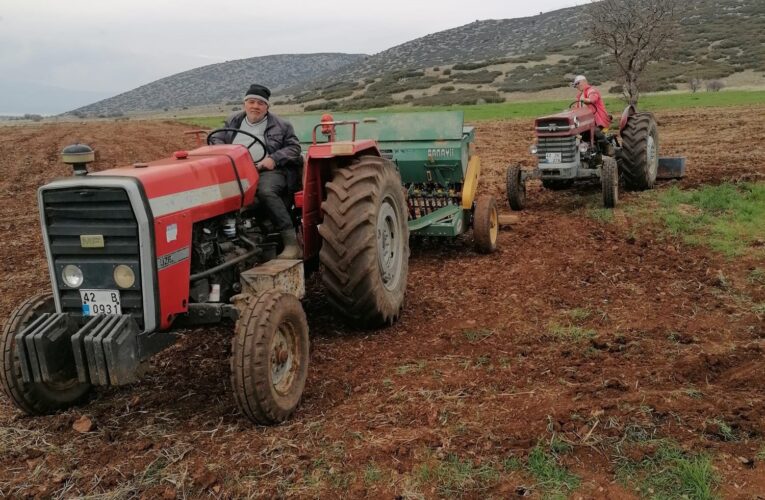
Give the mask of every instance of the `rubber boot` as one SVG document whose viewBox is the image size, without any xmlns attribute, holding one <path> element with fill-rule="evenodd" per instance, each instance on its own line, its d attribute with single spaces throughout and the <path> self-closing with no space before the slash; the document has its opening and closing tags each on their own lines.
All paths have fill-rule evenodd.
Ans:
<svg viewBox="0 0 765 500">
<path fill-rule="evenodd" d="M 292 259 L 290 260 L 302 259 L 302 250 L 297 241 L 295 230 L 291 228 L 281 232 L 282 239 L 284 246 L 283 251 L 275 258 L 280 259 Z"/>
</svg>

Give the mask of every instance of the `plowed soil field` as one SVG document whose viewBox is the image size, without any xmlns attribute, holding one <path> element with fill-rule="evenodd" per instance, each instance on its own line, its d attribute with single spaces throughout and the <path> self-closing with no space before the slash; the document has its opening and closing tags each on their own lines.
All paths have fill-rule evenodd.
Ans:
<svg viewBox="0 0 765 500">
<path fill-rule="evenodd" d="M 488 256 L 475 253 L 470 238 L 413 242 L 406 307 L 399 323 L 378 332 L 359 332 L 341 322 L 324 301 L 319 278 L 311 278 L 305 306 L 311 331 L 311 364 L 304 400 L 290 422 L 274 428 L 253 427 L 236 409 L 229 381 L 230 327 L 185 330 L 179 343 L 154 358 L 143 382 L 132 386 L 97 391 L 89 403 L 53 416 L 23 417 L 4 396 L 0 396 L 0 496 L 45 498 L 95 495 L 104 498 L 278 497 L 283 496 L 396 498 L 545 496 L 546 482 L 524 465 L 537 445 L 556 452 L 559 465 L 581 478 L 573 498 L 633 498 L 639 485 L 619 479 L 620 464 L 652 456 L 661 438 L 689 453 L 709 456 L 719 480 L 718 494 L 730 498 L 761 498 L 765 491 L 765 325 L 750 304 L 765 303 L 765 286 L 747 278 L 764 263 L 746 259 L 729 260 L 703 247 L 692 247 L 660 234 L 660 228 L 635 230 L 621 208 L 607 224 L 587 215 L 600 199 L 597 187 L 554 192 L 530 186 L 528 208 L 500 232 L 498 252 Z M 50 289 L 36 206 L 35 188 L 54 178 L 71 174 L 57 157 L 63 146 L 80 140 L 99 150 L 97 170 L 158 158 L 193 145 L 183 124 L 123 121 L 8 127 L 0 129 L 0 318 L 5 318 L 27 296 Z M 688 176 L 678 184 L 682 189 L 729 180 L 765 180 L 765 107 L 757 109 L 709 109 L 658 113 L 662 155 L 688 157 Z M 531 166 L 529 121 L 479 122 L 476 145 L 484 170 L 479 191 L 497 195 L 504 214 L 505 168 L 512 159 Z M 621 207 L 629 207 L 639 194 L 624 194 Z"/>
</svg>

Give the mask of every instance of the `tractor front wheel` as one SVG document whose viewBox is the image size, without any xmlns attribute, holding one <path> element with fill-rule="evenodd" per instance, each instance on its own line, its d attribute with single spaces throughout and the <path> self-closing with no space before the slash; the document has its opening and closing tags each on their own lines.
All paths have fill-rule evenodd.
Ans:
<svg viewBox="0 0 765 500">
<path fill-rule="evenodd" d="M 287 419 L 293 412 L 300 401 L 307 377 L 309 358 L 309 341 L 307 320 L 301 304 L 295 296 L 275 291 L 268 291 L 251 300 L 244 308 L 237 322 L 231 357 L 231 379 L 236 401 L 243 413 L 255 423 L 265 425 L 277 424 Z"/>
<path fill-rule="evenodd" d="M 526 202 L 526 187 L 522 177 L 521 169 L 519 165 L 512 165 L 508 167 L 506 176 L 506 187 L 508 203 L 512 209 L 516 211 L 523 210 Z"/>
<path fill-rule="evenodd" d="M 326 184 L 327 198 L 322 204 L 324 216 L 319 232 L 323 239 L 320 260 L 323 267 L 322 276 L 331 304 L 356 327 L 373 328 L 392 323 L 399 317 L 403 304 L 407 281 L 409 250 L 409 232 L 407 222 L 407 207 L 400 177 L 395 165 L 389 160 L 374 156 L 361 156 L 348 166 L 337 169 L 331 182 Z"/>
<path fill-rule="evenodd" d="M 74 405 L 85 399 L 92 388 L 90 384 L 80 382 L 77 377 L 65 381 L 53 383 L 24 383 L 15 340 L 16 335 L 23 330 L 36 318 L 45 313 L 55 313 L 54 297 L 48 293 L 31 297 L 20 304 L 12 313 L 2 330 L 1 339 L 3 350 L 0 360 L 0 383 L 3 391 L 17 408 L 30 415 L 45 415 Z"/>
<path fill-rule="evenodd" d="M 659 139 L 657 125 L 653 114 L 645 112 L 630 116 L 627 123 L 621 132 L 622 146 L 617 158 L 626 189 L 643 191 L 652 188 L 657 176 L 659 155 L 658 157 Z"/>
<path fill-rule="evenodd" d="M 618 202 L 619 178 L 619 172 L 616 160 L 610 157 L 605 157 L 604 155 L 601 170 L 601 181 L 603 204 L 604 208 L 614 208 Z"/>
<path fill-rule="evenodd" d="M 497 247 L 497 241 L 499 229 L 498 216 L 495 198 L 490 195 L 483 195 L 478 198 L 474 209 L 473 222 L 473 232 L 476 250 L 481 253 L 489 254 L 495 251 Z"/>
</svg>

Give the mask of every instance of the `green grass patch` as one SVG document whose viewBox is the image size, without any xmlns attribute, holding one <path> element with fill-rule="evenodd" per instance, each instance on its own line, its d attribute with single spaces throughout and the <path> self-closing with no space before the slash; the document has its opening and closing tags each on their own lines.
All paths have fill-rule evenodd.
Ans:
<svg viewBox="0 0 765 500">
<path fill-rule="evenodd" d="M 435 482 L 439 495 L 447 497 L 461 496 L 470 493 L 478 493 L 486 490 L 497 484 L 500 477 L 499 472 L 492 463 L 477 464 L 469 459 L 462 459 L 450 453 L 446 458 L 435 463 L 424 463 L 415 470 L 415 477 L 420 484 L 425 484 Z"/>
<path fill-rule="evenodd" d="M 491 336 L 494 332 L 488 329 L 468 329 L 463 331 L 463 335 L 468 341 L 472 342 L 476 342 L 481 341 Z"/>
<path fill-rule="evenodd" d="M 559 464 L 557 457 L 553 454 L 545 450 L 541 445 L 537 445 L 531 452 L 527 460 L 526 469 L 537 481 L 537 486 L 542 492 L 544 498 L 566 498 L 570 492 L 578 487 L 580 483 L 579 477 L 573 474 Z"/>
<path fill-rule="evenodd" d="M 755 246 L 755 242 L 765 239 L 765 183 L 743 183 L 737 184 L 726 183 L 716 186 L 707 186 L 693 190 L 681 190 L 675 186 L 666 190 L 661 190 L 648 194 L 649 205 L 636 209 L 633 213 L 638 220 L 658 219 L 670 234 L 680 238 L 688 244 L 706 246 L 730 258 L 741 256 L 746 254 L 754 256 L 765 253 L 759 248 Z M 653 197 L 658 201 L 658 207 L 651 203 Z"/>
<path fill-rule="evenodd" d="M 382 472 L 379 468 L 375 463 L 371 463 L 366 466 L 364 473 L 364 483 L 368 486 L 378 482 L 382 479 Z"/>
<path fill-rule="evenodd" d="M 751 284 L 765 285 L 765 269 L 759 268 L 755 268 L 750 272 L 748 276 L 747 281 Z"/>
<path fill-rule="evenodd" d="M 548 326 L 548 333 L 557 340 L 573 342 L 580 342 L 591 339 L 596 336 L 596 332 L 593 330 L 574 325 L 562 325 L 555 323 Z"/>
<path fill-rule="evenodd" d="M 623 457 L 618 460 L 617 467 L 617 478 L 625 485 L 636 485 L 641 496 L 657 499 L 689 498 L 703 500 L 719 498 L 715 492 L 719 480 L 712 466 L 710 458 L 704 455 L 694 455 L 685 453 L 675 445 L 663 442 L 655 452 L 639 461 L 633 461 Z"/>
<path fill-rule="evenodd" d="M 223 128 L 226 117 L 222 116 L 213 116 L 209 117 L 198 117 L 180 118 L 175 121 L 193 126 L 208 129 Z"/>
<path fill-rule="evenodd" d="M 613 222 L 614 218 L 613 210 L 604 208 L 593 208 L 588 210 L 588 216 L 592 219 L 603 224 Z"/>
<path fill-rule="evenodd" d="M 700 399 L 703 397 L 703 393 L 699 390 L 691 387 L 692 388 L 685 388 L 684 393 L 689 397 L 695 399 Z"/>
<path fill-rule="evenodd" d="M 575 308 L 568 311 L 568 315 L 572 320 L 576 322 L 580 322 L 588 319 L 592 314 L 590 310 L 585 308 Z"/>
<path fill-rule="evenodd" d="M 396 368 L 396 373 L 399 375 L 405 375 L 411 373 L 415 373 L 420 372 L 426 367 L 427 363 L 424 361 L 419 361 L 417 362 L 409 363 L 401 365 Z"/>
<path fill-rule="evenodd" d="M 567 108 L 568 104 L 575 98 L 573 92 L 571 99 L 546 101 L 511 102 L 449 106 L 422 106 L 414 109 L 397 105 L 379 109 L 373 109 L 375 113 L 432 111 L 462 109 L 465 113 L 465 121 L 470 122 L 503 119 L 527 119 L 559 112 Z M 765 91 L 724 90 L 719 92 L 645 94 L 641 96 L 639 105 L 641 110 L 652 111 L 693 108 L 761 105 L 765 100 Z M 222 127 L 225 116 L 215 116 L 213 117 L 194 117 L 178 119 L 180 122 L 195 126 L 211 128 Z M 625 106 L 624 102 L 619 98 L 610 97 L 605 99 L 606 107 L 617 117 Z"/>
</svg>

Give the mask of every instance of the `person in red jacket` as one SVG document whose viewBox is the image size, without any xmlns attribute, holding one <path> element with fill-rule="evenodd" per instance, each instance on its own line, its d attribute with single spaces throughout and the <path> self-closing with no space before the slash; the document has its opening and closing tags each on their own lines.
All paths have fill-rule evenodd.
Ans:
<svg viewBox="0 0 765 500">
<path fill-rule="evenodd" d="M 572 83 L 572 87 L 576 88 L 578 92 L 576 99 L 580 106 L 587 105 L 594 114 L 596 127 L 595 138 L 601 151 L 607 154 L 611 149 L 605 136 L 602 131 L 611 125 L 611 117 L 608 113 L 599 90 L 588 83 L 587 78 L 583 75 L 577 75 Z"/>
</svg>

